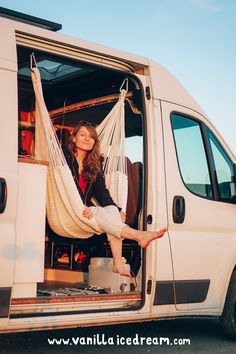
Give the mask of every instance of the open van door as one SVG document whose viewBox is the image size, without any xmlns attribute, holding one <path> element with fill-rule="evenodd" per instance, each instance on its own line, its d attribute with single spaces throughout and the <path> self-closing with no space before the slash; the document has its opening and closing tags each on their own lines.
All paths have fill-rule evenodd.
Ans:
<svg viewBox="0 0 236 354">
<path fill-rule="evenodd" d="M 236 206 L 230 194 L 230 186 L 235 178 L 234 165 L 230 153 L 217 133 L 203 116 L 185 107 L 165 102 L 162 102 L 164 137 L 168 210 L 168 229 L 170 237 L 174 271 L 176 309 L 185 310 L 205 308 L 216 308 L 220 306 L 220 302 L 232 268 L 233 250 L 231 245 L 235 236 L 236 220 L 235 216 Z"/>
<path fill-rule="evenodd" d="M 1 267 L 0 278 L 0 327 L 4 327 L 8 320 L 10 303 L 14 272 L 15 238 L 15 226 L 16 214 L 17 192 L 17 127 L 17 75 L 16 54 L 15 35 L 13 31 L 4 26 L 4 36 L 5 40 L 1 43 L 0 52 L 0 83 L 1 87 L 0 94 L 1 119 L 0 130 L 0 263 Z M 1 22 L 0 26 L 3 27 Z"/>
</svg>

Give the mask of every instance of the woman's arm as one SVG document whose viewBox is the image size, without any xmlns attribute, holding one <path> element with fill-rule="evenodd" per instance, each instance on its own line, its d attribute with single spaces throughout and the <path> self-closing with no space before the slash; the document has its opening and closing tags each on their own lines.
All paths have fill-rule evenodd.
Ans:
<svg viewBox="0 0 236 354">
<path fill-rule="evenodd" d="M 105 179 L 103 175 L 101 174 L 100 173 L 97 177 L 96 181 L 94 183 L 94 190 L 93 197 L 96 199 L 100 206 L 105 207 L 103 206 L 113 205 L 117 206 L 116 205 L 113 200 L 108 189 L 106 187 L 105 183 Z"/>
</svg>

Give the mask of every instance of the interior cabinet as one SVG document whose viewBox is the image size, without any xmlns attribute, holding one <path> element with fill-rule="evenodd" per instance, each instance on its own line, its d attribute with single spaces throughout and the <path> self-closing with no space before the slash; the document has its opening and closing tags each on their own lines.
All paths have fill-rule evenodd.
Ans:
<svg viewBox="0 0 236 354">
<path fill-rule="evenodd" d="M 44 278 L 44 259 L 45 237 L 45 224 L 46 200 L 47 163 L 39 162 L 32 159 L 19 159 L 18 166 L 18 197 L 17 208 L 16 231 L 15 254 L 15 268 L 12 298 L 21 297 L 36 296 L 36 288 L 38 282 L 43 282 Z"/>
</svg>

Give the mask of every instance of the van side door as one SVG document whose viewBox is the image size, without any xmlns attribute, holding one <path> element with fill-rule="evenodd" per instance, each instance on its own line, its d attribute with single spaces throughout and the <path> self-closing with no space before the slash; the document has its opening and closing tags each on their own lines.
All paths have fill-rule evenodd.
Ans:
<svg viewBox="0 0 236 354">
<path fill-rule="evenodd" d="M 1 33 L 5 37 L 1 39 L 0 54 L 0 99 L 1 115 L 0 119 L 1 123 L 0 134 L 0 262 L 1 266 L 0 279 L 0 327 L 5 326 L 8 321 L 11 292 L 13 284 L 14 268 L 15 240 L 15 229 L 17 194 L 17 143 L 18 139 L 17 134 L 18 129 L 17 110 L 17 72 L 16 55 L 15 36 L 14 32 L 6 26 Z M 0 24 L 2 29 L 2 19 Z"/>
<path fill-rule="evenodd" d="M 213 309 L 217 310 L 222 305 L 231 272 L 235 264 L 236 252 L 236 208 L 234 191 L 235 173 L 233 161 L 233 157 L 218 134 L 206 119 L 199 114 L 184 107 L 165 102 L 162 103 L 167 191 L 168 215 L 168 227 L 170 238 L 174 270 L 175 301 L 177 310 L 187 311 L 191 309 L 200 310 Z"/>
</svg>

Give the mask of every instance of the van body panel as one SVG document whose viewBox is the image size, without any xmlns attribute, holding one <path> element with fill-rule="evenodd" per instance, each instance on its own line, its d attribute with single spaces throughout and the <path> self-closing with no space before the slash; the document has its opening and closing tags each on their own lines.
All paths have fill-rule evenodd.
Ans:
<svg viewBox="0 0 236 354">
<path fill-rule="evenodd" d="M 160 65 L 150 60 L 149 67 L 149 71 L 151 79 L 152 87 L 152 92 L 153 98 L 168 102 L 175 103 L 181 106 L 186 106 L 191 109 L 198 112 L 200 114 L 205 115 L 202 109 L 186 89 L 182 85 L 173 75 L 169 73 L 169 71 Z"/>
<path fill-rule="evenodd" d="M 121 324 L 140 321 L 150 321 L 151 317 L 145 313 L 137 311 L 123 311 L 119 312 L 103 312 L 102 315 L 95 315 L 90 313 L 75 315 L 64 315 L 41 317 L 32 317 L 12 319 L 9 320 L 9 327 L 0 332 L 12 332 L 32 330 L 41 330 L 45 329 L 49 330 L 57 329 L 93 326 L 98 326 L 112 324 Z"/>
<path fill-rule="evenodd" d="M 181 304 L 177 304 L 177 310 L 190 310 L 204 307 L 210 309 L 219 307 L 221 303 L 221 299 L 224 292 L 224 285 L 228 281 L 226 269 L 232 269 L 231 261 L 235 258 L 236 250 L 235 240 L 236 222 L 234 215 L 236 208 L 235 204 L 221 202 L 204 198 L 194 194 L 186 188 L 182 179 L 177 159 L 174 139 L 172 131 L 170 118 L 171 112 L 180 112 L 190 117 L 203 120 L 201 116 L 187 108 L 164 102 L 162 102 L 162 112 L 165 122 L 164 126 L 165 156 L 168 209 L 168 228 L 170 236 L 174 270 L 174 277 L 175 281 L 180 281 L 209 280 L 210 284 L 208 293 L 204 303 Z M 184 222 L 179 224 L 173 221 L 173 200 L 176 195 L 185 197 L 186 211 Z"/>
<path fill-rule="evenodd" d="M 149 114 L 147 116 L 147 126 L 148 136 L 147 143 L 148 165 L 148 185 L 147 189 L 148 195 L 148 204 L 147 215 L 152 216 L 152 223 L 147 228 L 154 231 L 167 226 L 167 215 L 166 192 L 165 178 L 164 159 L 163 132 L 160 101 L 152 99 L 147 101 L 146 107 L 149 108 Z M 151 244 L 146 251 L 147 259 L 147 267 L 150 267 L 150 271 L 146 273 L 148 279 L 152 279 L 152 291 L 150 295 L 150 302 L 149 304 L 151 313 L 159 316 L 173 313 L 173 308 L 169 306 L 165 307 L 166 306 L 159 307 L 153 306 L 155 296 L 159 297 L 157 288 L 157 296 L 155 293 L 155 285 L 158 280 L 168 280 L 173 283 L 173 270 L 170 249 L 169 236 L 167 232 L 163 238 Z M 152 77 L 152 81 L 157 78 Z"/>
<path fill-rule="evenodd" d="M 88 54 L 96 59 L 98 64 L 102 65 L 106 65 L 105 58 L 110 59 L 111 63 L 114 58 L 114 62 L 121 63 L 128 66 L 130 71 L 138 70 L 148 65 L 148 59 L 142 57 L 118 50 L 83 40 L 74 38 L 63 34 L 54 32 L 27 24 L 4 18 L 0 18 L 0 27 L 12 31 L 16 36 L 18 44 L 31 45 L 33 40 L 38 43 L 39 46 L 41 42 L 42 49 L 45 48 L 45 42 L 50 43 L 55 47 L 55 51 L 60 51 L 60 54 L 66 55 L 67 50 L 73 50 L 78 53 L 82 53 L 86 54 L 88 59 Z M 63 48 L 63 44 L 66 44 L 67 49 Z M 31 38 L 31 41 L 28 39 Z"/>
<path fill-rule="evenodd" d="M 220 312 L 216 309 L 200 309 L 192 310 L 191 313 L 182 311 L 176 311 L 174 305 L 162 306 L 158 306 L 159 310 L 158 317 L 156 313 L 152 314 L 142 311 L 125 311 L 104 312 L 100 315 L 92 313 L 63 315 L 59 314 L 56 316 L 47 316 L 12 318 L 9 320 L 9 324 L 7 328 L 1 328 L 1 333 L 15 332 L 43 330 L 63 329 L 79 327 L 96 326 L 115 324 L 125 324 L 135 322 L 143 322 L 153 320 L 158 320 L 176 318 L 180 318 L 186 316 L 207 316 L 205 317 L 214 316 L 219 316 Z M 165 312 L 161 313 L 163 308 L 165 308 Z"/>
<path fill-rule="evenodd" d="M 0 18 L 1 27 L 2 29 L 4 25 L 4 40 L 1 45 L 0 52 L 0 68 L 5 69 L 11 70 L 17 72 L 17 61 L 16 54 L 15 37 L 15 33 L 14 29 L 10 26 L 5 26 L 5 22 L 1 23 L 2 19 Z"/>
<path fill-rule="evenodd" d="M 9 309 L 9 302 L 14 275 L 15 235 L 15 224 L 17 209 L 17 145 L 18 141 L 17 98 L 17 80 L 16 51 L 14 33 L 12 29 L 7 29 L 4 33 L 4 40 L 1 41 L 0 56 L 0 81 L 2 86 L 0 95 L 1 113 L 0 146 L 0 160 L 1 170 L 0 177 L 4 179 L 7 187 L 6 200 L 6 205 L 5 209 L 0 215 L 0 262 L 2 271 L 0 277 L 0 301 L 5 307 L 1 309 L 0 318 L 0 326 L 4 325 L 7 321 Z"/>
<path fill-rule="evenodd" d="M 88 63 L 98 64 L 98 65 L 106 67 L 112 67 L 119 70 L 125 70 L 130 72 L 134 72 L 135 63 L 123 62 L 118 58 L 113 58 L 113 56 L 107 56 L 100 54 L 92 52 L 94 51 L 85 50 L 75 45 L 71 46 L 67 43 L 61 42 L 56 42 L 47 38 L 32 35 L 28 33 L 16 32 L 16 40 L 18 45 L 24 46 L 35 49 L 45 51 L 51 53 L 65 56 L 69 58 L 82 60 Z M 100 57 L 103 55 L 102 59 Z"/>
</svg>

